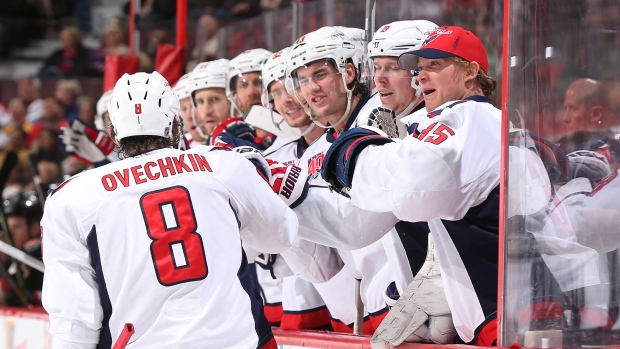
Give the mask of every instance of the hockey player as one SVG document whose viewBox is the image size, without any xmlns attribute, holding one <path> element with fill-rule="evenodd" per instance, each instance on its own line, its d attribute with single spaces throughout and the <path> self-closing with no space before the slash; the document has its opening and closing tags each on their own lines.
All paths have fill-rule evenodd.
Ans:
<svg viewBox="0 0 620 349">
<path fill-rule="evenodd" d="M 261 139 L 257 139 L 255 129 L 243 121 L 243 118 L 236 116 L 232 113 L 233 105 L 227 97 L 227 75 L 231 62 L 225 58 L 213 61 L 199 63 L 192 71 L 188 87 L 195 110 L 194 118 L 196 126 L 208 145 L 216 144 L 218 136 L 224 133 L 232 138 L 237 138 L 254 143 L 261 149 L 265 148 Z"/>
<path fill-rule="evenodd" d="M 319 117 L 323 118 L 329 123 L 330 129 L 305 150 L 299 161 L 299 166 L 306 170 L 311 188 L 316 186 L 318 191 L 312 195 L 316 200 L 304 201 L 295 209 L 298 216 L 304 223 L 304 239 L 329 246 L 342 247 L 338 238 L 343 230 L 352 228 L 343 217 L 347 204 L 338 201 L 338 197 L 325 190 L 326 184 L 319 175 L 325 153 L 338 134 L 352 125 L 363 106 L 368 100 L 366 87 L 359 82 L 357 69 L 352 58 L 363 53 L 342 31 L 332 27 L 324 27 L 298 39 L 288 55 L 287 62 L 287 72 L 290 76 L 289 91 L 295 95 L 306 112 L 318 127 L 325 127 L 318 122 Z M 361 280 L 361 296 L 369 316 L 363 327 L 366 333 L 372 333 L 388 311 L 382 296 L 385 289 L 393 280 L 393 276 L 387 264 L 387 258 L 380 242 L 375 242 L 353 251 L 343 249 L 339 251 L 347 269 L 354 277 Z M 371 223 L 372 214 L 364 217 L 355 216 L 355 226 L 368 224 L 363 230 L 371 229 L 381 230 L 380 224 Z M 320 209 L 321 217 L 316 215 Z"/>
<path fill-rule="evenodd" d="M 387 24 L 381 27 L 374 35 L 372 41 L 368 43 L 368 56 L 372 61 L 369 65 L 373 76 L 374 84 L 383 107 L 393 110 L 399 119 L 424 107 L 421 89 L 415 80 L 411 71 L 401 69 L 398 65 L 398 56 L 403 53 L 421 45 L 429 32 L 437 27 L 433 22 L 422 20 L 400 21 Z"/>
<path fill-rule="evenodd" d="M 382 345 L 387 342 L 398 346 L 404 341 L 413 342 L 432 342 L 440 344 L 450 343 L 455 335 L 448 306 L 445 300 L 439 307 L 440 299 L 445 299 L 433 240 L 428 238 L 429 229 L 427 222 L 412 222 L 400 221 L 395 226 L 396 234 L 388 234 L 381 239 L 389 260 L 397 277 L 395 283 L 390 285 L 386 291 L 386 302 L 395 308 L 387 315 L 370 342 Z M 415 128 L 419 121 L 420 115 L 426 111 L 421 91 L 411 71 L 399 69 L 398 56 L 404 52 L 420 48 L 428 33 L 437 27 L 434 23 L 423 20 L 394 22 L 383 26 L 374 34 L 373 39 L 368 45 L 369 64 L 377 93 L 373 99 L 378 97 L 381 106 L 391 110 L 396 114 L 396 120 L 400 139 L 407 137 L 407 128 Z M 434 298 L 436 312 L 429 313 L 429 320 L 414 317 L 408 318 L 409 314 L 398 313 L 402 307 L 427 303 L 430 296 Z M 392 330 L 399 322 L 408 323 L 408 327 L 394 336 Z M 427 286 L 423 293 L 418 290 L 422 278 Z M 396 303 L 402 294 L 406 295 L 400 302 Z"/>
<path fill-rule="evenodd" d="M 196 126 L 194 123 L 194 110 L 188 87 L 189 89 L 190 72 L 182 76 L 173 87 L 173 91 L 179 99 L 180 103 L 180 111 L 183 122 L 184 128 L 187 131 L 184 135 L 189 148 L 193 147 L 197 144 L 203 144 L 205 140 L 198 131 Z"/>
<path fill-rule="evenodd" d="M 466 342 L 489 346 L 496 340 L 498 222 L 499 218 L 500 128 L 501 111 L 491 105 L 489 97 L 496 86 L 495 80 L 488 76 L 489 63 L 484 46 L 474 34 L 459 27 L 440 27 L 430 33 L 421 48 L 400 56 L 398 65 L 407 70 L 419 70 L 417 80 L 422 90 L 428 113 L 411 135 L 400 142 L 395 142 L 370 131 L 360 129 L 350 130 L 339 137 L 326 157 L 322 175 L 335 189 L 349 194 L 354 205 L 369 211 L 394 213 L 400 219 L 413 222 L 428 221 L 438 254 L 447 298 L 458 335 Z"/>
<path fill-rule="evenodd" d="M 380 106 L 392 110 L 396 115 L 400 138 L 405 138 L 407 126 L 417 123 L 417 117 L 411 116 L 404 118 L 410 114 L 424 108 L 423 97 L 411 71 L 403 70 L 398 66 L 398 56 L 404 52 L 419 48 L 430 31 L 437 27 L 433 22 L 422 20 L 400 21 L 387 24 L 379 28 L 369 43 L 367 49 L 372 76 L 377 92 L 368 104 L 375 106 L 372 99 L 378 99 Z M 423 263 L 427 248 L 427 237 L 419 232 L 428 232 L 428 227 L 426 223 L 398 222 L 395 227 L 401 242 L 391 241 L 390 234 L 382 238 L 383 243 L 391 263 L 403 276 L 404 282 L 395 284 L 398 294 L 392 288 L 385 294 L 393 299 L 403 292 Z M 402 256 L 407 256 L 406 261 L 402 260 Z"/>
<path fill-rule="evenodd" d="M 262 86 L 261 75 L 262 66 L 272 53 L 264 49 L 258 48 L 245 51 L 234 58 L 230 62 L 227 74 L 226 95 L 231 103 L 231 117 L 235 116 L 245 118 L 249 112 L 250 108 L 255 105 L 260 106 Z M 252 141 L 258 145 L 258 149 L 264 150 L 272 144 L 275 137 L 267 131 L 254 127 L 255 138 Z"/>
<path fill-rule="evenodd" d="M 226 96 L 232 104 L 231 115 L 240 116 L 248 110 L 253 105 L 261 105 L 261 93 L 262 89 L 261 72 L 263 65 L 271 55 L 273 53 L 264 49 L 258 48 L 245 51 L 231 60 L 227 74 Z"/>
<path fill-rule="evenodd" d="M 230 117 L 230 112 L 232 104 L 226 97 L 227 73 L 231 62 L 223 58 L 215 61 L 199 63 L 192 72 L 189 83 L 189 93 L 195 107 L 195 118 L 198 132 L 205 136 L 208 145 L 217 144 L 216 138 L 223 133 L 232 138 L 238 138 L 261 149 L 265 147 L 256 143 L 256 131 L 239 117 Z M 268 272 L 257 268 L 258 278 L 261 283 L 262 292 L 265 304 L 265 314 L 270 324 L 276 326 L 280 323 L 282 316 L 281 292 L 282 280 L 274 280 Z M 258 253 L 251 250 L 246 246 L 249 262 L 253 262 Z M 256 267 L 252 263 L 251 268 Z M 266 275 L 260 275 L 263 271 Z"/>
<path fill-rule="evenodd" d="M 196 130 L 206 142 L 207 145 L 212 145 L 212 139 L 211 135 L 215 127 L 226 121 L 230 117 L 229 112 L 231 105 L 227 99 L 225 94 L 226 74 L 230 60 L 224 59 L 220 59 L 215 61 L 199 63 L 192 71 L 188 82 L 188 90 L 194 109 L 193 119 Z"/>
<path fill-rule="evenodd" d="M 352 284 L 345 272 L 323 283 L 313 284 L 296 275 L 284 277 L 282 281 L 282 301 L 283 313 L 280 327 L 283 329 L 296 330 L 307 328 L 320 328 L 330 325 L 330 314 L 335 320 L 334 324 L 338 327 L 342 317 L 340 310 L 350 313 L 354 306 L 347 300 L 348 296 L 344 291 L 347 287 L 351 289 Z M 288 47 L 270 56 L 264 66 L 262 72 L 263 93 L 262 100 L 264 105 L 272 113 L 278 112 L 289 126 L 301 129 L 301 136 L 283 139 L 279 137 L 277 142 L 263 152 L 264 156 L 285 165 L 296 164 L 309 145 L 321 136 L 325 130 L 314 125 L 296 99 L 288 94 L 284 84 L 286 61 L 290 48 Z M 288 267 L 282 256 L 272 255 L 274 262 L 268 268 L 275 276 L 287 275 Z M 322 298 L 320 293 L 326 293 L 326 299 L 333 302 L 327 305 Z M 287 251 L 286 255 L 290 258 L 291 251 Z"/>
<path fill-rule="evenodd" d="M 253 287 L 246 259 L 241 247 L 240 238 L 257 249 L 278 253 L 288 248 L 295 237 L 297 218 L 272 192 L 250 163 L 234 152 L 216 151 L 209 147 L 197 147 L 184 152 L 174 149 L 180 136 L 179 103 L 163 76 L 156 72 L 125 75 L 117 81 L 110 106 L 113 138 L 117 141 L 126 159 L 73 176 L 57 189 L 48 199 L 42 223 L 46 270 L 43 288 L 43 304 L 49 315 L 54 347 L 73 347 L 80 348 L 109 347 L 127 322 L 133 323 L 135 330 L 130 348 L 206 347 L 211 348 L 276 348 L 273 336 L 262 312 L 260 296 Z M 222 313 L 227 313 L 226 321 L 222 321 Z"/>
</svg>

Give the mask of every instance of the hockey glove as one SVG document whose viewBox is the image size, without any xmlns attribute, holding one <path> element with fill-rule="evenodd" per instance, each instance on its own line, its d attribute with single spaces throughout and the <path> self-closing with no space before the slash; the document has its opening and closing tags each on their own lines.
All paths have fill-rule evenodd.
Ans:
<svg viewBox="0 0 620 349">
<path fill-rule="evenodd" d="M 250 125 L 244 122 L 242 118 L 231 118 L 224 121 L 216 127 L 213 130 L 209 138 L 209 145 L 234 147 L 244 145 L 248 145 L 256 148 L 263 151 L 273 143 L 273 136 L 270 134 L 264 137 L 258 136 L 256 130 Z"/>
<path fill-rule="evenodd" d="M 98 130 L 92 127 L 88 126 L 78 119 L 70 123 L 70 127 L 62 128 L 60 136 L 66 152 L 71 155 L 85 162 L 91 163 L 96 167 L 100 166 L 115 160 L 113 154 L 114 149 L 116 145 L 112 139 L 103 131 Z"/>
<path fill-rule="evenodd" d="M 274 192 L 291 208 L 298 206 L 306 197 L 308 190 L 308 176 L 306 171 L 295 165 L 291 164 L 287 166 L 272 160 L 266 159 L 270 165 L 271 175 L 270 184 Z"/>
<path fill-rule="evenodd" d="M 240 146 L 233 149 L 236 152 L 240 154 L 253 163 L 263 178 L 269 183 L 271 182 L 271 172 L 270 165 L 267 161 L 257 149 L 253 147 L 249 146 Z"/>
<path fill-rule="evenodd" d="M 343 132 L 330 147 L 325 156 L 324 163 L 321 169 L 321 176 L 328 184 L 331 189 L 347 197 L 349 197 L 357 157 L 361 151 L 370 145 L 381 145 L 392 142 L 392 139 L 380 135 L 373 131 L 366 128 L 354 128 Z"/>
<path fill-rule="evenodd" d="M 374 132 L 382 136 L 390 138 L 399 138 L 399 133 L 395 114 L 391 109 L 380 107 L 369 109 L 362 111 L 358 116 L 355 121 L 354 127 L 366 129 Z"/>
</svg>

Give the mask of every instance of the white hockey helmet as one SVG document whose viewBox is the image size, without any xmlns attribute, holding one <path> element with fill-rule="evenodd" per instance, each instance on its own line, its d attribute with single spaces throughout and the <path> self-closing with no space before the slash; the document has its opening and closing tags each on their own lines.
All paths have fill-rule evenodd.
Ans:
<svg viewBox="0 0 620 349">
<path fill-rule="evenodd" d="M 100 130 L 104 130 L 106 125 L 104 124 L 103 115 L 108 112 L 109 103 L 112 97 L 113 90 L 111 89 L 102 94 L 96 105 L 96 113 L 94 122 L 96 127 Z"/>
<path fill-rule="evenodd" d="M 262 105 L 270 111 L 271 120 L 277 131 L 292 131 L 282 116 L 274 112 L 273 97 L 269 88 L 272 83 L 276 82 L 284 84 L 286 75 L 286 59 L 291 48 L 287 47 L 273 54 L 272 54 L 263 67 L 262 74 L 262 80 L 263 86 L 261 98 Z"/>
<path fill-rule="evenodd" d="M 271 55 L 264 65 L 262 71 L 262 81 L 263 85 L 262 94 L 262 103 L 265 108 L 270 108 L 270 103 L 273 99 L 270 95 L 268 88 L 270 84 L 276 81 L 279 81 L 283 83 L 286 75 L 286 60 L 291 48 L 287 47 Z"/>
<path fill-rule="evenodd" d="M 172 129 L 174 120 L 180 113 L 179 99 L 172 91 L 169 82 L 155 70 L 152 74 L 141 72 L 130 75 L 125 73 L 116 83 L 109 106 L 109 112 L 115 135 L 115 141 L 119 141 L 125 138 L 133 136 L 156 136 L 173 139 Z"/>
<path fill-rule="evenodd" d="M 193 106 L 196 106 L 195 97 L 195 92 L 199 90 L 210 88 L 219 88 L 226 89 L 226 81 L 228 68 L 230 61 L 226 59 L 219 59 L 212 61 L 199 63 L 190 74 L 187 91 L 192 99 Z"/>
<path fill-rule="evenodd" d="M 190 96 L 188 89 L 188 84 L 190 76 L 191 73 L 187 73 L 182 76 L 179 79 L 173 87 L 172 89 L 173 91 L 177 96 L 179 100 L 182 100 L 186 98 L 189 98 Z"/>
<path fill-rule="evenodd" d="M 366 35 L 365 30 L 358 28 L 347 27 L 339 26 L 334 26 L 343 32 L 351 41 L 355 45 L 356 51 L 352 59 L 356 68 L 356 69 L 360 70 L 363 59 L 366 43 Z"/>
<path fill-rule="evenodd" d="M 399 57 L 402 53 L 414 50 L 419 48 L 426 38 L 429 33 L 438 26 L 434 23 L 426 20 L 407 20 L 394 22 L 384 25 L 377 30 L 372 39 L 368 44 L 368 57 L 373 58 L 379 56 L 388 56 Z"/>
<path fill-rule="evenodd" d="M 382 56 L 398 57 L 403 53 L 418 49 L 425 40 L 428 34 L 438 26 L 434 23 L 426 20 L 404 20 L 390 23 L 383 26 L 375 33 L 372 40 L 368 44 L 368 56 L 370 60 Z M 414 76 L 411 81 L 411 85 L 416 91 L 416 96 L 420 96 L 422 92 L 420 87 L 416 82 L 415 71 L 410 71 Z M 374 76 L 374 71 L 372 62 L 367 62 L 370 69 L 370 74 Z"/>
<path fill-rule="evenodd" d="M 234 96 L 236 92 L 236 78 L 241 77 L 243 74 L 253 72 L 261 72 L 264 64 L 273 53 L 269 51 L 261 48 L 246 50 L 231 60 L 228 68 L 226 88 L 226 94 L 233 104 L 234 102 Z"/>
<path fill-rule="evenodd" d="M 299 85 L 296 73 L 296 70 L 318 60 L 331 60 L 341 75 L 343 83 L 347 91 L 347 97 L 348 99 L 346 112 L 339 121 L 331 127 L 335 127 L 347 118 L 350 108 L 352 92 L 347 86 L 346 79 L 346 70 L 348 59 L 352 59 L 358 53 L 358 49 L 349 37 L 336 27 L 331 27 L 327 26 L 305 35 L 296 40 L 289 53 L 286 64 L 287 74 L 286 88 L 289 94 L 294 94 L 310 118 L 320 127 L 324 127 L 311 112 L 311 110 L 308 105 L 299 95 Z"/>
</svg>

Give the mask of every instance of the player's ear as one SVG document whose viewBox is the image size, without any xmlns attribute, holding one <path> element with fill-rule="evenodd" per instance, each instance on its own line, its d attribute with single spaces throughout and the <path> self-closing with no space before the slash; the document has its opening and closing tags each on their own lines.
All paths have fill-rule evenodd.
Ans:
<svg viewBox="0 0 620 349">
<path fill-rule="evenodd" d="M 348 62 L 346 66 L 346 81 L 347 85 L 350 85 L 355 80 L 356 76 L 356 70 L 354 64 L 350 62 Z"/>
<path fill-rule="evenodd" d="M 598 105 L 593 105 L 590 109 L 590 122 L 593 123 L 597 123 L 602 121 L 604 113 L 604 109 L 602 106 Z"/>
<path fill-rule="evenodd" d="M 470 62 L 465 70 L 466 72 L 465 81 L 469 81 L 474 80 L 476 79 L 479 71 L 481 69 L 479 64 L 475 61 L 471 61 L 473 62 Z"/>
</svg>

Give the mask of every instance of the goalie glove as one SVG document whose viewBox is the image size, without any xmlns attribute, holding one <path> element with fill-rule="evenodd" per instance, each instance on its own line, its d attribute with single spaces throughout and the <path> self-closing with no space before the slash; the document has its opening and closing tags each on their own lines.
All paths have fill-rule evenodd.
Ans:
<svg viewBox="0 0 620 349">
<path fill-rule="evenodd" d="M 81 160 L 97 167 L 116 160 L 113 154 L 116 146 L 113 140 L 103 131 L 98 130 L 92 127 L 88 126 L 78 119 L 70 123 L 69 127 L 62 128 L 59 136 L 64 146 L 65 152 Z"/>
<path fill-rule="evenodd" d="M 355 121 L 354 127 L 366 129 L 388 138 L 399 138 L 399 133 L 395 113 L 390 109 L 382 107 L 378 107 L 371 109 L 362 110 Z"/>
<path fill-rule="evenodd" d="M 294 165 L 284 165 L 276 161 L 265 159 L 257 149 L 249 146 L 234 147 L 234 151 L 242 155 L 254 164 L 259 172 L 269 184 L 274 192 L 290 207 L 293 208 L 300 204 L 306 196 L 308 191 L 307 174 L 302 168 Z"/>
<path fill-rule="evenodd" d="M 456 330 L 454 326 L 441 279 L 439 264 L 431 235 L 429 235 L 429 243 L 426 260 L 422 267 L 413 280 L 381 323 L 371 339 L 372 348 L 389 348 L 399 345 L 404 342 L 421 342 L 443 344 L 450 343 L 456 335 Z"/>
<path fill-rule="evenodd" d="M 325 156 L 321 170 L 321 176 L 328 183 L 329 189 L 349 198 L 357 157 L 367 146 L 374 145 L 382 145 L 394 141 L 387 137 L 379 135 L 374 131 L 364 128 L 352 128 L 341 134 L 330 147 Z"/>
</svg>

